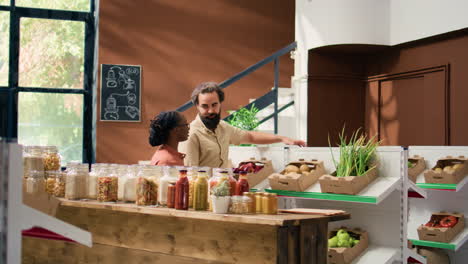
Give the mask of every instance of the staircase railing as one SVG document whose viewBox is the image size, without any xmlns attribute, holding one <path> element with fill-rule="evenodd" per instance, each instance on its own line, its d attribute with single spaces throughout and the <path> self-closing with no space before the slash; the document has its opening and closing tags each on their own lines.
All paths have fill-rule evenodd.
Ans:
<svg viewBox="0 0 468 264">
<path fill-rule="evenodd" d="M 277 134 L 278 132 L 278 114 L 285 109 L 293 105 L 294 101 L 290 102 L 279 109 L 278 108 L 278 97 L 279 75 L 279 57 L 288 53 L 293 50 L 297 47 L 297 43 L 293 42 L 287 46 L 277 51 L 271 55 L 249 67 L 230 78 L 218 84 L 222 89 L 226 88 L 236 82 L 250 74 L 269 63 L 274 61 L 274 85 L 273 89 L 269 92 L 258 98 L 254 101 L 244 106 L 243 108 L 248 108 L 249 110 L 254 103 L 257 109 L 261 110 L 274 103 L 274 109 L 273 113 L 260 121 L 259 124 L 263 123 L 268 120 L 272 118 L 274 119 L 274 133 Z M 188 109 L 194 105 L 190 100 L 175 110 L 182 112 Z M 223 119 L 228 122 L 232 117 L 232 114 Z"/>
</svg>

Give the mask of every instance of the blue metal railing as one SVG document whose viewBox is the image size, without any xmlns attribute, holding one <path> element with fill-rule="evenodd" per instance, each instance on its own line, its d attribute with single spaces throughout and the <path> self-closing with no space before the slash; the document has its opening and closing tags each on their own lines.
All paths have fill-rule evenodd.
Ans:
<svg viewBox="0 0 468 264">
<path fill-rule="evenodd" d="M 274 112 L 270 115 L 259 122 L 259 124 L 263 123 L 269 119 L 274 118 L 274 129 L 275 135 L 278 131 L 278 114 L 285 109 L 290 106 L 294 104 L 294 101 L 287 104 L 280 109 L 278 109 L 278 97 L 279 75 L 279 57 L 288 53 L 293 50 L 297 47 L 297 43 L 293 42 L 287 46 L 277 51 L 268 57 L 247 68 L 241 72 L 226 80 L 218 84 L 223 89 L 227 87 L 248 75 L 267 64 L 274 61 L 274 88 L 269 92 L 262 96 L 258 98 L 253 102 L 248 104 L 243 107 L 244 108 L 250 109 L 253 103 L 257 109 L 261 110 L 273 103 L 274 105 Z M 188 109 L 193 106 L 193 102 L 189 101 L 175 110 L 181 112 L 182 112 Z M 232 117 L 232 113 L 231 115 L 227 116 L 224 120 L 228 120 Z"/>
</svg>

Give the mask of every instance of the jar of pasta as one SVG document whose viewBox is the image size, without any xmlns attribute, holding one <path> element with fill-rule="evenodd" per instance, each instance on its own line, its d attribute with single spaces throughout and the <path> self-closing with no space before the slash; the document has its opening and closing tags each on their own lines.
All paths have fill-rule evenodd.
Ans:
<svg viewBox="0 0 468 264">
<path fill-rule="evenodd" d="M 45 180 L 45 190 L 47 194 L 53 195 L 56 181 L 59 174 L 61 174 L 61 171 L 57 170 L 58 171 L 47 171 L 46 174 L 47 176 Z"/>
<path fill-rule="evenodd" d="M 58 150 L 56 146 L 47 146 L 43 148 L 43 156 L 44 170 L 49 171 L 56 171 L 60 169 L 61 165 L 61 158 L 58 152 Z"/>
<path fill-rule="evenodd" d="M 149 179 L 153 172 L 152 168 L 148 166 L 145 166 L 140 169 L 136 182 L 136 199 L 135 203 L 138 205 L 156 205 L 158 198 L 158 187 L 153 181 Z"/>
</svg>

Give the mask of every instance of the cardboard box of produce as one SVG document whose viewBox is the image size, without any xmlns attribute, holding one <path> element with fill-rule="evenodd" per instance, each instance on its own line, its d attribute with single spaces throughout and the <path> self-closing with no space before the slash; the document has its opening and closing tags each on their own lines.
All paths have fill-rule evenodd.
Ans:
<svg viewBox="0 0 468 264">
<path fill-rule="evenodd" d="M 436 164 L 431 170 L 427 170 L 424 172 L 425 182 L 428 183 L 454 184 L 457 184 L 464 179 L 468 172 L 468 160 L 463 156 L 459 156 L 458 158 L 454 158 L 450 156 L 445 157 L 447 158 L 439 159 Z"/>
<path fill-rule="evenodd" d="M 437 242 L 448 243 L 460 233 L 464 229 L 465 225 L 464 215 L 457 213 L 451 213 L 442 212 L 438 213 L 433 213 L 428 223 L 422 225 L 417 228 L 418 234 L 420 240 L 424 240 Z M 456 224 L 451 227 L 446 227 L 449 223 L 453 223 L 454 217 L 457 221 Z M 444 223 L 440 222 L 444 220 Z"/>
<path fill-rule="evenodd" d="M 327 259 L 329 264 L 346 264 L 350 263 L 362 253 L 368 246 L 369 242 L 368 233 L 365 231 L 358 229 L 348 229 L 343 227 L 336 230 L 331 231 L 329 237 L 329 243 Z M 349 245 L 352 243 L 345 244 L 345 246 L 352 246 L 350 247 L 331 247 L 334 246 L 341 246 L 339 243 L 340 235 L 339 230 L 345 230 L 349 236 L 355 240 L 359 240 L 358 244 Z M 336 239 L 337 241 L 332 241 L 332 239 Z M 347 235 L 343 235 L 345 239 Z M 335 242 L 337 242 L 337 245 L 334 245 Z"/>
<path fill-rule="evenodd" d="M 281 173 L 274 173 L 269 176 L 269 182 L 272 189 L 280 190 L 293 191 L 304 191 L 317 181 L 319 177 L 326 173 L 323 162 L 321 161 L 313 160 L 310 162 L 301 159 L 295 162 L 290 162 L 286 167 Z"/>
<path fill-rule="evenodd" d="M 250 188 L 252 188 L 267 178 L 271 174 L 274 172 L 271 160 L 267 160 L 266 158 L 262 158 L 258 160 L 254 158 L 250 158 L 249 160 L 240 162 L 238 167 L 233 170 L 234 173 L 237 174 L 241 171 L 247 171 L 248 173 L 247 175 Z"/>
<path fill-rule="evenodd" d="M 353 195 L 357 194 L 366 187 L 373 181 L 377 178 L 378 174 L 377 168 L 375 168 L 360 176 L 352 176 L 338 177 L 330 175 L 324 175 L 319 178 L 319 181 L 322 193 L 348 194 Z"/>
<path fill-rule="evenodd" d="M 426 263 L 429 264 L 450 264 L 450 259 L 447 253 L 442 249 L 435 248 L 423 247 L 418 246 L 416 249 L 416 253 L 426 258 Z"/>
<path fill-rule="evenodd" d="M 415 183 L 416 183 L 417 176 L 421 173 L 426 169 L 426 166 L 424 158 L 417 155 L 414 156 L 408 159 L 408 178 Z"/>
</svg>

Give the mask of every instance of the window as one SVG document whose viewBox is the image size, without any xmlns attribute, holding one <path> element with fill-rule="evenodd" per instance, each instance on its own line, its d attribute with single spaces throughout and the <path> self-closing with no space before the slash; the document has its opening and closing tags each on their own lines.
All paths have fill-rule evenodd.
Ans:
<svg viewBox="0 0 468 264">
<path fill-rule="evenodd" d="M 9 16 L 9 12 L 0 11 L 0 86 L 8 86 L 9 61 L 9 30 L 10 32 L 9 23 L 10 18 Z"/>
<path fill-rule="evenodd" d="M 19 86 L 24 87 L 67 88 L 72 88 L 83 89 L 84 41 L 84 23 L 79 21 L 68 21 L 47 19 L 25 18 L 21 18 L 20 23 L 20 47 L 19 70 Z"/>
<path fill-rule="evenodd" d="M 67 10 L 78 11 L 84 11 L 88 12 L 90 9 L 90 0 L 16 0 L 16 6 L 36 8 L 51 9 Z"/>
<path fill-rule="evenodd" d="M 0 101 L 2 105 L 0 109 L 0 137 L 17 138 L 20 144 L 29 145 L 56 145 L 63 157 L 62 165 L 69 161 L 94 162 L 93 116 L 93 98 L 95 93 L 94 80 L 95 43 L 97 29 L 94 14 L 94 0 L 16 0 L 16 8 L 9 8 L 9 1 L 0 0 Z"/>
</svg>

